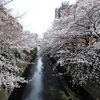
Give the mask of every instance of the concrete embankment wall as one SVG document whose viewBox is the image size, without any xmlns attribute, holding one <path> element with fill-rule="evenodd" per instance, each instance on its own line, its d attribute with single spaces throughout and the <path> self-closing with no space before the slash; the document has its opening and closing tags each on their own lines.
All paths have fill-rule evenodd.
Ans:
<svg viewBox="0 0 100 100">
<path fill-rule="evenodd" d="M 97 100 L 98 97 L 98 100 L 100 100 L 99 97 L 97 87 L 96 89 L 92 83 L 92 85 L 88 85 L 91 83 L 87 83 L 85 86 L 75 85 L 77 84 L 73 85 L 72 81 L 72 77 L 68 74 L 66 74 L 64 75 L 58 76 L 58 81 L 61 85 L 62 89 L 60 92 L 63 99 L 66 100 Z M 65 73 L 66 71 L 66 69 L 65 68 L 58 65 L 56 70 L 55 71 L 56 75 L 58 73 Z M 57 60 L 58 59 L 56 59 L 52 57 L 51 59 L 49 55 L 49 57 L 51 61 L 51 63 L 52 61 L 54 65 L 55 64 Z M 93 93 L 93 91 L 94 90 L 97 92 Z M 92 91 L 90 90 L 93 89 Z"/>
</svg>

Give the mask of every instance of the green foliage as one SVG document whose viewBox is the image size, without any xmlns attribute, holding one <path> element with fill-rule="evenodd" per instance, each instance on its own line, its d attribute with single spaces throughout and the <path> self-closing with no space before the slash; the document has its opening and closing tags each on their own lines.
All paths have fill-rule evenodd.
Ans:
<svg viewBox="0 0 100 100">
<path fill-rule="evenodd" d="M 20 54 L 17 50 L 13 50 L 15 57 L 21 59 L 21 55 Z"/>
<path fill-rule="evenodd" d="M 59 94 L 60 94 L 63 100 L 69 100 L 70 97 L 63 92 L 65 91 L 60 90 Z"/>
<path fill-rule="evenodd" d="M 63 100 L 79 100 L 79 98 L 76 97 L 76 94 L 68 88 L 67 86 L 64 86 L 65 89 L 66 91 L 66 93 L 63 91 L 62 90 L 59 93 L 61 96 Z M 66 93 L 68 93 L 66 94 Z"/>
</svg>

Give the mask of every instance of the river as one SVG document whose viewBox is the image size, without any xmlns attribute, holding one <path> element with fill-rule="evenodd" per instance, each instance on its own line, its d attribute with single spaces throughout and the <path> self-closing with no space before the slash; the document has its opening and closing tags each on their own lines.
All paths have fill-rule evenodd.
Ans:
<svg viewBox="0 0 100 100">
<path fill-rule="evenodd" d="M 34 62 L 34 64 L 27 67 L 24 73 L 25 73 L 27 80 L 29 80 L 29 83 L 25 84 L 21 84 L 22 87 L 20 88 L 15 88 L 10 96 L 8 100 L 62 100 L 62 95 L 61 97 L 60 91 L 61 91 L 63 86 L 61 84 L 62 81 L 64 85 L 65 81 L 66 82 L 68 87 L 76 93 L 76 97 L 75 98 L 77 97 L 80 98 L 76 100 L 94 100 L 90 94 L 81 87 L 76 85 L 73 88 L 72 86 L 70 82 L 70 81 L 69 77 L 61 77 L 60 82 L 59 79 L 57 77 L 53 77 L 52 74 L 54 74 L 52 70 L 53 66 L 53 65 L 48 57 L 46 56 L 42 58 L 43 57 L 38 56 Z M 66 92 L 68 93 L 73 94 L 73 92 Z M 70 100 L 74 100 L 72 99 L 70 98 Z M 65 89 L 64 87 L 63 89 Z M 65 100 L 64 98 L 63 100 Z"/>
<path fill-rule="evenodd" d="M 48 58 L 49 57 L 45 57 L 43 58 L 39 56 L 37 56 L 36 60 L 35 60 L 33 65 L 29 66 L 28 69 L 29 70 L 28 73 L 26 69 L 26 73 L 28 74 L 27 80 L 30 80 L 29 83 L 23 85 L 23 83 L 21 88 L 15 88 L 10 96 L 8 100 L 62 100 L 59 95 L 59 92 L 58 92 L 60 88 L 59 84 L 56 77 L 52 77 L 52 70 L 53 64 L 51 62 Z"/>
<path fill-rule="evenodd" d="M 60 89 L 60 87 L 56 77 L 52 77 L 52 69 L 53 65 L 50 60 L 46 57 L 47 58 L 43 58 L 39 56 L 38 56 L 36 61 L 35 64 L 34 66 L 33 64 L 33 67 L 30 72 L 28 79 L 31 80 L 25 87 L 22 98 L 21 100 L 62 100 L 60 96 L 59 97 L 59 92 L 58 92 Z"/>
<path fill-rule="evenodd" d="M 41 57 L 38 57 L 37 62 L 36 62 L 36 65 L 34 66 L 36 68 L 32 70 L 31 71 L 30 73 L 32 73 L 33 71 L 34 70 L 34 72 L 33 75 L 31 74 L 29 75 L 29 78 L 32 77 L 32 79 L 30 80 L 30 82 L 26 85 L 25 90 L 22 97 L 22 100 L 43 100 L 43 98 L 42 98 L 42 91 L 43 91 L 43 81 L 42 81 L 42 75 L 44 74 L 42 73 L 42 61 L 41 61 Z M 32 75 L 32 76 L 30 76 L 30 75 Z"/>
</svg>

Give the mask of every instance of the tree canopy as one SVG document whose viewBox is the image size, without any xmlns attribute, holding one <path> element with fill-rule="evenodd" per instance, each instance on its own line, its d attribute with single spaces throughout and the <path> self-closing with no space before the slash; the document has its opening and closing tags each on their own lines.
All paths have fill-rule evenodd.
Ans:
<svg viewBox="0 0 100 100">
<path fill-rule="evenodd" d="M 21 61 L 21 62 L 25 61 L 25 57 L 27 56 L 24 51 L 30 52 L 36 48 L 37 46 L 37 35 L 35 34 L 26 35 L 24 34 L 22 25 L 17 21 L 17 19 L 12 16 L 9 12 L 10 11 L 3 6 L 11 1 L 7 0 L 9 1 L 4 0 L 0 0 L 0 87 L 9 88 L 19 87 L 18 82 L 26 82 L 28 81 L 24 80 L 24 77 L 22 77 L 18 76 L 18 72 L 19 74 L 23 69 L 23 68 L 18 66 L 18 62 Z"/>
<path fill-rule="evenodd" d="M 66 66 L 66 73 L 70 74 L 71 75 L 73 79 L 73 83 L 82 85 L 87 83 L 89 81 L 100 83 L 100 41 L 100 0 L 79 0 L 76 2 L 77 3 L 70 6 L 73 8 L 70 13 L 65 15 L 65 16 L 58 18 L 60 19 L 55 19 L 55 20 L 52 25 L 52 28 L 50 29 L 46 32 L 44 34 L 43 40 L 41 44 L 42 46 L 41 45 L 42 53 L 43 51 L 46 55 L 48 54 L 52 57 L 56 58 L 57 59 L 57 63 L 61 65 L 59 66 Z"/>
</svg>

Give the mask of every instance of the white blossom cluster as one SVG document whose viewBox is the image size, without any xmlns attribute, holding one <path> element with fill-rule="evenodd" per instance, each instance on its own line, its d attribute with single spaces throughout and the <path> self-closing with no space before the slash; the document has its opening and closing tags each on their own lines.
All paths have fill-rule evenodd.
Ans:
<svg viewBox="0 0 100 100">
<path fill-rule="evenodd" d="M 75 84 L 79 84 L 82 85 L 87 83 L 89 81 L 100 83 L 100 0 L 78 0 L 76 4 L 73 5 L 75 9 L 72 11 L 74 12 L 68 15 L 63 18 L 56 19 L 53 24 L 51 29 L 50 29 L 45 33 L 44 34 L 43 40 L 41 44 L 42 45 L 41 48 L 43 53 L 48 54 L 56 59 L 58 64 L 66 69 L 66 72 L 72 76 L 74 85 Z"/>
<path fill-rule="evenodd" d="M 26 82 L 23 77 L 19 77 L 18 74 L 22 71 L 22 67 L 19 67 L 18 65 L 18 61 L 19 59 L 23 61 L 26 59 L 24 58 L 28 55 L 23 51 L 25 51 L 29 53 L 37 47 L 37 35 L 35 34 L 27 35 L 27 37 L 24 33 L 23 35 L 22 26 L 18 23 L 17 19 L 10 15 L 8 11 L 7 13 L 6 7 L 5 9 L 1 4 L 0 7 L 0 87 L 6 88 L 10 89 L 9 88 L 19 87 L 18 83 L 21 82 L 21 83 Z"/>
</svg>

